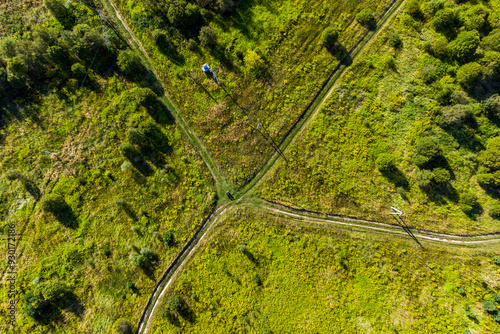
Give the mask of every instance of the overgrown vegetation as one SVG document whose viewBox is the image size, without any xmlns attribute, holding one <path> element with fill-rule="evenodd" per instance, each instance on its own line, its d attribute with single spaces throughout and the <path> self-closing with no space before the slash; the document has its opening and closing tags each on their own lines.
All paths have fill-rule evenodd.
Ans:
<svg viewBox="0 0 500 334">
<path fill-rule="evenodd" d="M 391 205 L 400 208 L 407 217 L 411 226 L 427 229 L 470 234 L 498 231 L 498 222 L 496 211 L 499 202 L 500 166 L 497 161 L 500 154 L 500 123 L 498 117 L 500 74 L 500 50 L 491 41 L 498 40 L 499 8 L 496 2 L 480 4 L 426 1 L 422 3 L 411 1 L 371 46 L 345 74 L 327 102 L 288 153 L 289 162 L 276 165 L 258 193 L 271 200 L 294 206 L 322 212 L 361 217 L 382 221 L 392 222 L 388 214 Z M 470 13 L 476 13 L 473 19 Z"/>
<path fill-rule="evenodd" d="M 153 330 L 189 333 L 210 333 L 227 331 L 242 332 L 344 332 L 349 333 L 370 331 L 380 333 L 464 332 L 469 329 L 474 333 L 486 331 L 493 332 L 498 330 L 497 316 L 499 283 L 497 267 L 491 262 L 491 252 L 469 250 L 462 252 L 452 248 L 443 248 L 424 242 L 426 250 L 422 250 L 407 240 L 374 234 L 346 233 L 335 229 L 307 227 L 300 223 L 261 213 L 256 210 L 241 207 L 227 215 L 199 253 L 183 271 L 160 307 L 163 311 L 156 318 Z M 168 316 L 177 306 L 180 299 L 183 303 L 183 309 L 188 310 L 192 317 L 178 316 L 174 319 Z"/>
</svg>

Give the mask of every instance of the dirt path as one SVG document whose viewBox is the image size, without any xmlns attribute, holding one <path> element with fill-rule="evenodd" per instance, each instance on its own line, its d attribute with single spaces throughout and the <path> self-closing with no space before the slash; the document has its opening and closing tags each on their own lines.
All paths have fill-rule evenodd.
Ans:
<svg viewBox="0 0 500 334">
<path fill-rule="evenodd" d="M 302 211 L 291 208 L 286 208 L 261 200 L 260 205 L 252 202 L 252 198 L 246 195 L 252 189 L 256 187 L 277 161 L 279 157 L 277 153 L 269 159 L 253 180 L 238 193 L 239 200 L 220 205 L 201 226 L 168 268 L 163 275 L 149 299 L 139 323 L 137 333 L 146 333 L 150 327 L 150 321 L 162 297 L 183 268 L 200 247 L 201 243 L 217 222 L 227 211 L 241 205 L 247 205 L 278 214 L 303 220 L 306 222 L 353 227 L 366 230 L 374 230 L 385 233 L 408 235 L 400 226 L 370 221 L 349 217 L 330 216 L 326 217 L 315 217 L 318 213 Z M 308 126 L 323 104 L 328 100 L 335 88 L 338 80 L 358 55 L 364 51 L 399 11 L 406 0 L 397 0 L 383 14 L 375 31 L 367 33 L 349 53 L 351 59 L 350 63 L 341 63 L 334 71 L 328 81 L 318 93 L 302 116 L 288 133 L 280 144 L 280 150 L 284 151 Z M 229 188 L 210 155 L 190 128 L 167 94 L 165 96 L 177 117 L 178 123 L 200 154 L 207 165 L 217 185 L 217 191 L 220 199 L 225 197 L 224 191 Z M 411 229 L 415 237 L 434 242 L 453 244 L 480 244 L 500 241 L 500 236 L 494 235 L 470 236 L 461 236 Z M 111 0 L 104 0 L 112 6 L 114 13 L 148 62 L 154 74 L 159 78 L 145 49 L 128 26 Z M 475 238 L 480 240 L 470 240 Z"/>
</svg>

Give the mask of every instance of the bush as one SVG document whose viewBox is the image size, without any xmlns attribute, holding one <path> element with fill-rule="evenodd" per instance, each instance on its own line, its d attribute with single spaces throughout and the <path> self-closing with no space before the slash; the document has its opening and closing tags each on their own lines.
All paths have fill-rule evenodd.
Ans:
<svg viewBox="0 0 500 334">
<path fill-rule="evenodd" d="M 479 205 L 477 196 L 473 193 L 465 193 L 460 196 L 460 202 L 459 200 L 460 207 L 464 213 L 468 214 L 478 207 L 478 205 Z"/>
<path fill-rule="evenodd" d="M 458 293 L 462 296 L 465 296 L 466 294 L 465 290 L 461 287 L 458 289 Z"/>
<path fill-rule="evenodd" d="M 355 17 L 358 22 L 363 25 L 367 25 L 375 21 L 374 17 L 371 10 L 366 8 L 357 13 Z"/>
<path fill-rule="evenodd" d="M 496 256 L 498 257 L 493 257 L 493 263 L 500 266 L 500 257 Z"/>
<path fill-rule="evenodd" d="M 486 115 L 491 116 L 497 115 L 500 116 L 500 96 L 497 94 L 493 94 L 495 95 L 492 95 L 482 103 L 482 110 Z"/>
<path fill-rule="evenodd" d="M 126 135 L 128 142 L 134 145 L 136 145 L 140 147 L 144 145 L 146 143 L 147 139 L 144 133 L 139 129 L 134 128 L 130 128 L 129 130 L 128 128 Z"/>
<path fill-rule="evenodd" d="M 500 136 L 491 138 L 487 141 L 486 145 L 486 149 L 480 153 L 479 157 L 479 161 L 481 165 L 487 168 L 491 171 L 495 171 L 500 170 Z"/>
<path fill-rule="evenodd" d="M 416 152 L 416 156 L 414 161 L 419 167 L 424 165 L 434 158 L 440 155 L 442 151 L 441 150 L 438 139 L 434 137 L 429 136 L 427 137 L 423 137 L 418 139 L 415 144 Z"/>
<path fill-rule="evenodd" d="M 158 260 L 158 255 L 152 251 L 148 248 L 142 248 L 139 253 L 135 252 L 134 252 L 129 255 L 129 259 L 131 260 L 131 263 L 138 267 L 145 268 L 143 269 L 148 268 L 157 264 Z"/>
<path fill-rule="evenodd" d="M 133 165 L 128 161 L 124 161 L 121 166 L 121 171 L 125 172 L 130 171 L 133 167 Z"/>
<path fill-rule="evenodd" d="M 53 214 L 58 213 L 65 210 L 67 205 L 62 196 L 55 194 L 48 194 L 42 199 L 41 206 L 43 211 L 48 212 L 55 213 Z"/>
<path fill-rule="evenodd" d="M 75 298 L 74 294 L 72 293 L 64 283 L 57 281 L 47 281 L 35 285 L 34 291 L 29 292 L 24 296 L 23 301 L 24 307 L 23 307 L 25 315 L 29 316 L 36 322 L 47 321 L 56 310 L 67 307 L 69 305 L 74 302 Z"/>
<path fill-rule="evenodd" d="M 458 81 L 460 85 L 467 89 L 472 87 L 478 78 L 481 74 L 481 66 L 476 62 L 472 62 L 464 65 L 459 68 L 457 72 L 457 81 Z"/>
<path fill-rule="evenodd" d="M 497 29 L 492 31 L 489 35 L 485 37 L 481 40 L 481 47 L 488 51 L 500 51 L 500 29 Z"/>
<path fill-rule="evenodd" d="M 483 306 L 484 310 L 488 312 L 488 313 L 492 313 L 496 311 L 496 307 L 493 301 L 484 301 Z"/>
<path fill-rule="evenodd" d="M 332 27 L 329 27 L 325 28 L 321 36 L 321 41 L 322 45 L 328 49 L 330 49 L 334 47 L 338 40 L 339 33 L 338 33 L 337 29 L 336 29 Z"/>
<path fill-rule="evenodd" d="M 123 320 L 120 320 L 116 322 L 116 330 L 118 333 L 125 334 L 132 334 L 133 332 L 133 328 L 131 324 L 127 321 Z"/>
<path fill-rule="evenodd" d="M 470 59 L 475 52 L 480 43 L 480 39 L 479 34 L 475 29 L 471 31 L 464 31 L 460 32 L 456 39 L 449 44 L 450 50 L 452 55 L 457 59 L 464 61 Z"/>
<path fill-rule="evenodd" d="M 174 234 L 170 231 L 168 231 L 164 233 L 163 237 L 163 241 L 165 245 L 169 247 L 174 245 L 175 239 Z"/>
<path fill-rule="evenodd" d="M 499 219 L 500 219 L 500 204 L 495 204 L 490 207 L 489 214 L 492 218 Z"/>
<path fill-rule="evenodd" d="M 434 41 L 433 41 L 431 49 L 433 55 L 436 57 L 441 59 L 446 58 L 449 56 L 449 46 L 448 41 L 444 38 L 439 38 Z"/>
<path fill-rule="evenodd" d="M 217 35 L 216 31 L 212 28 L 208 26 L 205 26 L 200 29 L 199 38 L 200 42 L 202 46 L 209 46 L 214 47 L 217 43 Z"/>
<path fill-rule="evenodd" d="M 420 170 L 415 173 L 415 177 L 416 183 L 420 188 L 427 189 L 431 187 L 434 177 L 433 173 L 429 170 Z"/>
<path fill-rule="evenodd" d="M 83 65 L 79 63 L 76 63 L 71 66 L 71 71 L 74 77 L 78 79 L 83 79 L 86 73 L 86 69 Z"/>
<path fill-rule="evenodd" d="M 409 15 L 415 18 L 417 18 L 421 17 L 422 13 L 420 8 L 420 4 L 418 0 L 410 0 L 406 5 L 405 10 Z"/>
<path fill-rule="evenodd" d="M 184 302 L 180 296 L 180 295 L 175 294 L 175 295 L 168 296 L 170 297 L 166 300 L 166 305 L 169 309 L 173 311 L 180 312 L 182 309 L 184 305 Z"/>
<path fill-rule="evenodd" d="M 140 57 L 134 52 L 130 50 L 120 50 L 117 60 L 117 65 L 124 75 L 130 78 L 136 78 L 142 74 L 143 70 L 143 66 Z"/>
<path fill-rule="evenodd" d="M 392 154 L 388 153 L 382 153 L 377 157 L 376 161 L 376 165 L 379 170 L 379 171 L 384 172 L 390 171 L 395 169 L 395 165 L 396 159 Z"/>
<path fill-rule="evenodd" d="M 489 15 L 489 10 L 482 5 L 474 5 L 467 10 L 463 16 L 464 25 L 465 29 L 470 30 L 475 30 L 479 31 L 486 32 L 488 28 L 488 24 L 487 19 Z"/>
<path fill-rule="evenodd" d="M 390 46 L 395 48 L 399 48 L 402 46 L 402 42 L 403 43 L 401 38 L 397 31 L 394 29 L 392 29 L 389 33 L 387 37 L 388 37 L 388 42 Z"/>
<path fill-rule="evenodd" d="M 256 75 L 258 75 L 262 73 L 265 67 L 265 63 L 262 59 L 259 54 L 252 50 L 249 50 L 247 54 L 246 54 L 244 58 L 244 62 L 248 70 L 249 71 Z"/>
<path fill-rule="evenodd" d="M 131 160 L 136 156 L 138 155 L 138 151 L 136 150 L 134 146 L 127 142 L 123 142 L 119 147 L 119 150 L 120 154 L 130 160 Z"/>
<path fill-rule="evenodd" d="M 437 168 L 433 170 L 434 181 L 437 183 L 442 184 L 449 182 L 449 181 L 451 177 L 449 171 L 443 168 Z"/>
</svg>

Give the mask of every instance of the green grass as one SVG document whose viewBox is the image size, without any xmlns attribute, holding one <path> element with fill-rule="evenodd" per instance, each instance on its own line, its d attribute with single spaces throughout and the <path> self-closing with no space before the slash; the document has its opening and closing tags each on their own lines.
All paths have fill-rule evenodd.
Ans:
<svg viewBox="0 0 500 334">
<path fill-rule="evenodd" d="M 152 117 L 148 113 L 159 115 L 166 110 L 145 107 L 134 98 L 138 95 L 137 87 L 116 75 L 105 81 L 99 80 L 100 92 L 84 88 L 81 99 L 71 109 L 71 104 L 55 94 L 44 96 L 34 110 L 23 110 L 27 118 L 9 121 L 9 126 L 2 130 L 3 148 L 0 154 L 3 176 L 11 169 L 18 169 L 31 186 L 26 186 L 19 180 L 11 181 L 1 177 L 2 200 L 1 209 L 3 226 L 14 222 L 18 233 L 24 233 L 16 252 L 18 277 L 16 284 L 20 296 L 33 289 L 32 281 L 38 276 L 42 280 L 60 280 L 68 283 L 84 308 L 80 318 L 70 312 L 64 312 L 64 322 L 36 328 L 44 332 L 65 333 L 83 327 L 92 332 L 107 332 L 118 318 L 125 318 L 133 324 L 137 323 L 150 292 L 155 287 L 155 280 L 164 270 L 203 220 L 213 209 L 215 195 L 210 174 L 202 161 L 176 126 L 170 123 L 158 124 L 170 147 L 166 153 L 143 153 L 145 161 L 128 171 L 122 171 L 121 166 L 125 159 L 118 153 L 118 147 L 125 138 L 126 129 Z M 130 245 L 150 248 L 161 256 L 159 264 L 150 275 L 129 263 Z M 61 194 L 73 213 L 73 217 L 58 218 L 41 211 L 38 199 L 50 193 Z M 17 307 L 17 324 L 20 330 L 28 332 L 35 328 L 32 320 L 24 315 L 20 301 Z M 176 245 L 170 248 L 163 245 L 161 237 L 165 231 L 174 231 Z M 139 290 L 137 294 L 126 289 L 126 281 L 133 281 Z M 3 307 L 8 307 L 7 289 L 5 285 L 1 290 Z M 126 202 L 124 209 L 114 203 L 121 198 Z M 56 156 L 41 154 L 42 150 L 57 152 Z M 8 260 L 2 257 L 1 264 L 4 269 Z M 4 314 L 3 328 L 7 331 L 7 321 Z M 2 251 L 7 253 L 7 241 L 2 246 Z M 105 255 L 105 249 L 109 249 L 110 255 Z"/>
<path fill-rule="evenodd" d="M 258 170 L 273 151 L 268 142 L 255 130 L 259 121 L 278 142 L 297 119 L 314 94 L 328 77 L 339 61 L 319 44 L 320 34 L 327 25 L 338 25 L 341 31 L 340 42 L 347 50 L 362 37 L 365 29 L 354 22 L 352 14 L 364 6 L 369 6 L 379 14 L 387 3 L 367 3 L 340 2 L 331 7 L 318 2 L 282 2 L 276 3 L 246 2 L 241 4 L 232 15 L 222 18 L 216 15 L 209 25 L 219 33 L 218 45 L 214 50 L 202 46 L 194 51 L 186 50 L 182 41 L 191 38 L 196 39 L 197 28 L 185 31 L 183 37 L 176 31 L 169 40 L 169 48 L 162 53 L 152 40 L 152 32 L 156 29 L 168 29 L 162 9 L 152 10 L 142 5 L 126 6 L 118 0 L 118 6 L 128 19 L 132 28 L 146 48 L 163 83 L 173 100 L 235 187 L 245 184 Z M 266 64 L 265 75 L 255 78 L 249 70 L 243 59 L 253 49 L 264 59 Z M 220 80 L 237 103 L 248 110 L 249 116 L 245 115 L 215 82 L 201 74 L 200 67 L 207 62 L 214 68 Z M 137 24 L 141 15 L 157 23 L 141 28 Z M 196 71 L 200 86 L 196 85 L 189 76 L 191 69 Z M 171 61 L 168 57 L 186 65 L 180 66 Z"/>
<path fill-rule="evenodd" d="M 490 300 L 498 288 L 498 268 L 491 262 L 495 245 L 488 245 L 489 251 L 448 247 L 426 242 L 425 252 L 406 239 L 390 237 L 375 233 L 366 234 L 334 228 L 317 227 L 288 220 L 250 208 L 238 207 L 218 223 L 217 228 L 180 275 L 167 295 L 179 294 L 187 304 L 187 311 L 176 316 L 178 324 L 159 315 L 166 307 L 165 303 L 157 313 L 153 333 L 169 332 L 198 333 L 229 332 L 263 332 L 270 329 L 273 333 L 292 332 L 324 333 L 337 332 L 364 332 L 387 333 L 395 330 L 400 333 L 447 332 L 460 333 L 468 328 L 481 332 L 496 332 L 500 326 L 481 308 L 483 300 Z M 465 305 L 469 306 L 478 319 L 477 323 L 466 316 Z M 240 251 L 241 245 L 245 245 L 249 255 Z M 460 287 L 467 293 L 464 297 L 457 292 Z M 257 276 L 262 284 L 256 283 Z"/>
<path fill-rule="evenodd" d="M 478 126 L 467 125 L 457 132 L 448 131 L 439 126 L 434 108 L 438 105 L 435 97 L 447 79 L 452 83 L 454 79 L 441 72 L 442 80 L 429 85 L 423 82 L 422 71 L 431 63 L 441 71 L 458 65 L 452 62 L 443 62 L 422 51 L 424 40 L 435 38 L 421 21 L 415 21 L 402 12 L 392 24 L 403 39 L 403 48 L 396 50 L 388 45 L 387 38 L 388 30 L 382 33 L 344 75 L 327 103 L 291 146 L 286 154 L 290 160 L 288 164 L 282 161 L 274 166 L 271 173 L 263 179 L 256 195 L 295 207 L 335 214 L 361 217 L 383 222 L 390 222 L 390 206 L 395 206 L 404 211 L 412 227 L 462 234 L 477 234 L 497 231 L 499 222 L 488 215 L 489 208 L 498 202 L 495 195 L 484 190 L 475 180 L 478 154 L 488 138 L 494 137 L 500 133 L 499 126 L 480 112 L 482 98 L 478 99 L 474 94 L 469 94 L 469 102 Z M 428 190 L 422 189 L 416 184 L 415 176 L 418 170 L 413 161 L 415 153 L 415 140 L 425 134 L 433 134 L 438 138 L 446 161 L 446 168 L 452 172 L 452 179 L 448 184 Z M 470 190 L 478 195 L 481 209 L 473 215 L 467 215 L 461 210 L 458 202 L 460 195 Z M 376 169 L 375 162 L 377 155 L 391 151 L 397 158 L 397 171 L 383 174 Z M 456 82 L 453 89 L 460 90 Z"/>
</svg>

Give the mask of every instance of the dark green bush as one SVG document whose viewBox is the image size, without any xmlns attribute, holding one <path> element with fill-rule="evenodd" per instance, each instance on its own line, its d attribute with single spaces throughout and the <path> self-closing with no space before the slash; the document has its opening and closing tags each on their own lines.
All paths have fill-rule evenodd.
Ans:
<svg viewBox="0 0 500 334">
<path fill-rule="evenodd" d="M 130 261 L 131 259 L 131 263 L 138 267 L 144 268 L 148 268 L 157 264 L 158 260 L 158 255 L 152 251 L 148 248 L 142 248 L 139 253 L 135 252 L 132 252 L 129 256 Z"/>
<path fill-rule="evenodd" d="M 466 61 L 472 57 L 480 43 L 480 38 L 479 33 L 475 30 L 470 31 L 464 31 L 460 32 L 456 39 L 452 41 L 449 45 L 450 51 L 454 58 L 458 59 L 462 61 Z"/>
<path fill-rule="evenodd" d="M 174 244 L 175 239 L 174 238 L 174 234 L 170 231 L 168 231 L 163 234 L 163 241 L 165 245 L 170 247 L 171 246 Z"/>
<path fill-rule="evenodd" d="M 493 263 L 500 266 L 500 257 L 498 256 L 492 258 L 493 262 Z"/>
<path fill-rule="evenodd" d="M 446 33 L 453 29 L 459 22 L 455 10 L 451 8 L 444 8 L 444 9 L 437 11 L 432 20 L 432 25 L 437 32 Z"/>
<path fill-rule="evenodd" d="M 461 287 L 458 289 L 458 293 L 462 296 L 465 296 L 466 294 L 465 290 Z"/>
<path fill-rule="evenodd" d="M 180 295 L 176 294 L 169 296 L 167 300 L 166 301 L 166 305 L 169 309 L 173 311 L 180 312 L 182 309 L 184 305 L 184 301 L 182 299 Z"/>
<path fill-rule="evenodd" d="M 366 8 L 357 13 L 355 17 L 358 22 L 363 25 L 367 25 L 375 21 L 375 19 L 373 15 L 371 10 L 367 8 Z"/>
<path fill-rule="evenodd" d="M 493 94 L 495 95 L 492 95 L 482 103 L 482 110 L 486 115 L 491 116 L 497 115 L 500 116 L 500 96 L 497 94 Z"/>
<path fill-rule="evenodd" d="M 471 88 L 475 83 L 481 74 L 481 65 L 476 62 L 472 62 L 464 65 L 459 68 L 457 72 L 457 81 L 466 89 Z"/>
<path fill-rule="evenodd" d="M 332 27 L 328 27 L 326 28 L 325 28 L 321 36 L 321 42 L 323 46 L 329 49 L 334 47 L 338 40 L 339 33 L 338 33 L 337 29 L 336 29 Z"/>
<path fill-rule="evenodd" d="M 116 324 L 116 331 L 121 334 L 132 334 L 133 332 L 133 328 L 131 324 L 127 321 L 123 320 L 119 320 Z"/>
<path fill-rule="evenodd" d="M 473 193 L 465 193 L 460 196 L 460 202 L 459 200 L 460 208 L 467 214 L 471 213 L 479 205 L 477 196 Z"/>
<path fill-rule="evenodd" d="M 448 41 L 444 38 L 439 38 L 435 40 L 434 40 L 431 47 L 432 54 L 436 57 L 442 59 L 447 58 L 449 55 L 449 45 Z"/>
<path fill-rule="evenodd" d="M 117 65 L 124 75 L 130 78 L 136 78 L 140 76 L 143 72 L 144 68 L 141 61 L 140 57 L 134 52 L 130 50 L 126 49 L 120 51 L 117 59 Z"/>
<path fill-rule="evenodd" d="M 420 170 L 415 173 L 415 178 L 417 186 L 421 188 L 426 189 L 430 188 L 434 179 L 434 175 L 433 174 L 430 170 L 427 170 L 423 169 L 425 170 Z"/>
<path fill-rule="evenodd" d="M 389 45 L 392 47 L 396 48 L 400 48 L 402 46 L 403 42 L 400 36 L 397 31 L 398 30 L 392 29 L 388 34 L 387 36 Z"/>
<path fill-rule="evenodd" d="M 61 212 L 61 211 L 65 210 L 67 205 L 63 197 L 57 194 L 48 194 L 42 199 L 41 204 L 42 210 L 46 212 L 57 213 Z"/>
<path fill-rule="evenodd" d="M 443 184 L 449 182 L 449 181 L 451 177 L 449 171 L 443 168 L 436 168 L 433 170 L 434 182 L 435 182 L 439 184 Z"/>
<path fill-rule="evenodd" d="M 131 160 L 136 156 L 139 154 L 139 153 L 134 146 L 127 142 L 123 142 L 119 147 L 119 151 L 121 155 L 130 160 Z"/>
<path fill-rule="evenodd" d="M 184 0 L 179 0 L 172 2 L 168 8 L 167 17 L 171 24 L 176 27 L 182 28 L 186 28 L 194 25 L 201 18 L 199 7 L 194 4 L 185 2 Z"/>
<path fill-rule="evenodd" d="M 441 115 L 438 120 L 439 125 L 444 128 L 458 128 L 464 125 L 468 119 L 472 117 L 472 113 L 471 108 L 467 105 L 459 104 L 447 107 L 444 107 L 441 112 Z"/>
<path fill-rule="evenodd" d="M 490 207 L 489 214 L 492 218 L 499 219 L 500 219 L 500 204 L 495 204 Z"/>
<path fill-rule="evenodd" d="M 199 38 L 200 42 L 202 46 L 208 46 L 212 47 L 216 45 L 217 43 L 217 34 L 215 30 L 209 26 L 205 26 L 200 29 Z"/>
<path fill-rule="evenodd" d="M 129 143 L 139 146 L 139 147 L 144 146 L 147 140 L 145 135 L 141 129 L 131 128 L 127 130 L 126 136 Z"/>
<path fill-rule="evenodd" d="M 415 18 L 417 18 L 421 17 L 422 14 L 420 6 L 420 2 L 417 0 L 409 0 L 406 5 L 405 10 L 409 15 Z"/>
<path fill-rule="evenodd" d="M 500 29 L 496 29 L 492 31 L 491 31 L 489 35 L 485 37 L 481 40 L 481 47 L 488 51 L 500 51 Z"/>
<path fill-rule="evenodd" d="M 414 159 L 415 164 L 420 167 L 426 164 L 434 158 L 441 155 L 441 150 L 438 139 L 434 137 L 429 136 L 427 137 L 422 137 L 418 139 L 415 144 L 416 151 L 416 155 Z"/>
<path fill-rule="evenodd" d="M 376 165 L 379 170 L 379 171 L 384 172 L 390 171 L 395 169 L 395 165 L 396 159 L 393 154 L 387 153 L 381 153 L 383 154 L 379 154 L 376 160 Z"/>
<path fill-rule="evenodd" d="M 484 301 L 483 306 L 484 310 L 488 312 L 488 313 L 492 313 L 496 311 L 496 307 L 493 301 Z"/>
</svg>

